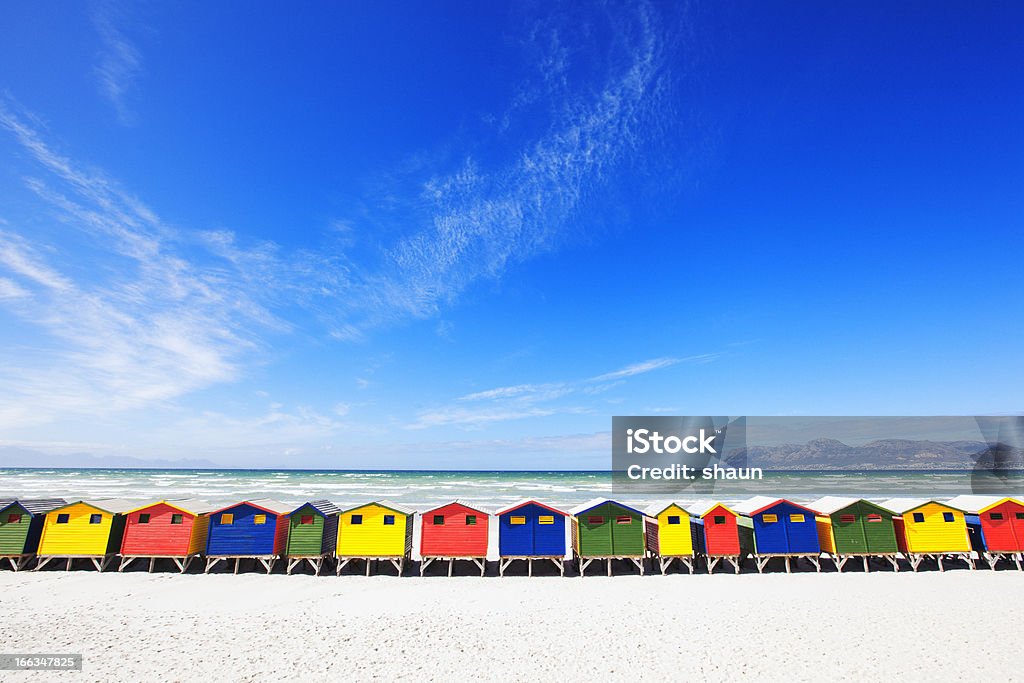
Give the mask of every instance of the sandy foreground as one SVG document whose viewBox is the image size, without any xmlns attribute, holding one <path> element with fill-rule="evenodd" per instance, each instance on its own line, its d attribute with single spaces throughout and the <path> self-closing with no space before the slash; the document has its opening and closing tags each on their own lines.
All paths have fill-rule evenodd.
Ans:
<svg viewBox="0 0 1024 683">
<path fill-rule="evenodd" d="M 720 680 L 923 679 L 927 677 L 1003 680 L 1024 679 L 1024 651 L 1015 637 L 1024 618 L 1024 572 L 959 570 L 943 573 L 793 574 L 546 577 L 391 577 L 230 574 L 197 575 L 73 572 L 0 572 L 0 653 L 83 653 L 84 672 L 3 672 L 1 680 L 212 681 L 423 679 L 430 680 Z"/>
</svg>

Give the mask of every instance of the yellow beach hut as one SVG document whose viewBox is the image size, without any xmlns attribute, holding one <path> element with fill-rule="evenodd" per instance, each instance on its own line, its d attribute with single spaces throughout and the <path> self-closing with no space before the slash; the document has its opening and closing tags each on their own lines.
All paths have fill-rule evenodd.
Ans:
<svg viewBox="0 0 1024 683">
<path fill-rule="evenodd" d="M 107 565 L 120 550 L 126 519 L 124 513 L 138 506 L 138 502 L 111 498 L 75 502 L 53 509 L 46 514 L 39 545 L 37 571 L 52 561 L 60 559 L 66 560 L 66 569 L 70 570 L 75 559 L 90 559 L 98 571 L 103 571 Z"/>
<path fill-rule="evenodd" d="M 693 573 L 694 546 L 690 515 L 688 511 L 675 502 L 662 502 L 650 505 L 645 510 L 646 549 L 649 556 L 658 560 L 661 573 L 664 574 L 675 559 L 687 567 L 689 572 Z"/>
<path fill-rule="evenodd" d="M 413 529 L 415 511 L 402 505 L 386 501 L 375 501 L 342 511 L 339 518 L 336 551 L 338 562 L 336 572 L 339 576 L 343 568 L 352 560 L 364 560 L 366 564 L 366 575 L 370 574 L 372 561 L 381 560 L 390 561 L 401 577 L 405 562 L 411 558 Z"/>
<path fill-rule="evenodd" d="M 940 571 L 944 570 L 943 559 L 951 556 L 965 561 L 973 569 L 975 565 L 971 556 L 971 548 L 964 511 L 933 500 L 906 498 L 893 498 L 879 505 L 897 514 L 893 519 L 898 547 L 916 572 L 924 558 L 936 559 Z"/>
</svg>

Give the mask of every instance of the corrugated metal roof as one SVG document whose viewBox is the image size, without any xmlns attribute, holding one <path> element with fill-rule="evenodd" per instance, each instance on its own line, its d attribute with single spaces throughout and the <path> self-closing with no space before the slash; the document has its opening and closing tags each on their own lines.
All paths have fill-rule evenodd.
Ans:
<svg viewBox="0 0 1024 683">
<path fill-rule="evenodd" d="M 493 514 L 489 510 L 482 508 L 475 504 L 473 504 L 461 499 L 454 499 L 454 500 L 435 506 L 421 514 L 426 514 L 434 511 L 449 505 L 456 504 L 469 508 L 477 512 L 488 515 Z"/>
<path fill-rule="evenodd" d="M 44 514 L 57 508 L 65 506 L 68 502 L 63 499 L 59 498 L 51 498 L 47 499 L 6 499 L 0 500 L 0 510 L 5 508 L 14 503 L 18 504 L 32 515 Z"/>
<path fill-rule="evenodd" d="M 375 505 L 386 508 L 405 515 L 414 515 L 416 511 L 412 508 L 401 504 L 385 500 L 378 500 L 365 503 L 341 510 L 343 514 L 367 507 L 371 505 Z"/>
<path fill-rule="evenodd" d="M 141 504 L 136 503 L 136 506 L 124 512 L 135 512 L 150 507 L 161 504 L 165 504 L 183 511 L 190 514 L 199 515 L 212 512 L 217 508 L 212 504 L 204 500 L 193 498 L 182 498 L 178 499 L 167 499 Z"/>
<path fill-rule="evenodd" d="M 685 506 L 679 503 L 672 501 L 658 501 L 646 506 L 643 511 L 644 514 L 649 517 L 656 517 L 670 507 L 675 506 L 689 513 Z"/>
<path fill-rule="evenodd" d="M 568 513 L 559 509 L 532 499 L 521 499 L 507 506 L 495 511 L 494 514 L 500 516 L 515 510 L 526 505 L 533 504 L 555 513 L 561 516 L 567 516 Z"/>
<path fill-rule="evenodd" d="M 614 500 L 603 498 L 595 498 L 571 509 L 569 513 L 574 516 L 577 516 L 606 503 L 612 503 L 632 511 L 640 515 L 645 514 L 641 510 Z"/>
<path fill-rule="evenodd" d="M 857 503 L 860 499 L 851 497 L 829 496 L 825 496 L 807 504 L 808 507 L 816 512 L 826 515 L 830 515 L 844 508 Z"/>
<path fill-rule="evenodd" d="M 730 512 L 735 515 L 735 511 L 729 506 L 719 501 L 709 500 L 701 500 L 692 503 L 686 506 L 686 510 L 693 516 L 702 517 L 706 516 L 713 508 L 720 506 L 725 508 Z"/>
<path fill-rule="evenodd" d="M 139 506 L 139 500 L 134 500 L 114 498 L 98 498 L 88 500 L 70 501 L 65 504 L 51 510 L 55 510 L 72 505 L 80 503 L 87 505 L 112 514 L 122 514 Z"/>
<path fill-rule="evenodd" d="M 961 495 L 947 501 L 945 504 L 957 509 L 973 514 L 977 514 L 989 508 L 1008 500 L 1013 501 L 1016 499 L 1004 496 L 982 495 Z"/>
<path fill-rule="evenodd" d="M 773 497 L 759 495 L 740 502 L 731 507 L 737 513 L 748 516 L 755 514 L 761 510 L 781 502 L 784 499 Z"/>
<path fill-rule="evenodd" d="M 786 503 L 808 511 L 813 514 L 815 510 L 806 506 L 788 499 L 782 498 L 775 498 L 767 496 L 755 496 L 732 506 L 732 510 L 744 516 L 750 516 L 758 514 L 765 509 L 776 505 L 780 503 Z"/>
<path fill-rule="evenodd" d="M 927 499 L 917 498 L 894 498 L 879 503 L 880 506 L 888 509 L 898 514 L 902 514 L 931 502 Z"/>
<path fill-rule="evenodd" d="M 248 504 L 260 508 L 277 515 L 288 514 L 293 507 L 272 499 L 264 498 L 257 499 L 251 499 L 224 506 L 212 511 L 214 513 L 222 512 L 241 505 Z"/>
<path fill-rule="evenodd" d="M 325 499 L 320 499 L 318 500 L 308 501 L 297 507 L 289 512 L 289 515 L 291 515 L 308 505 L 314 508 L 322 515 L 326 517 L 334 514 L 338 514 L 342 512 L 341 508 L 330 501 Z"/>
</svg>

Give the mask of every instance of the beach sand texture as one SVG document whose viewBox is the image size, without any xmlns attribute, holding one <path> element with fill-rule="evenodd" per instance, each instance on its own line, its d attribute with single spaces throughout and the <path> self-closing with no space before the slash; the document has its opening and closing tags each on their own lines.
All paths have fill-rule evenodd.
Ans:
<svg viewBox="0 0 1024 683">
<path fill-rule="evenodd" d="M 173 681 L 360 680 L 711 680 L 860 680 L 945 678 L 1011 680 L 1024 678 L 1024 652 L 1013 637 L 1024 617 L 1024 576 L 1019 571 L 959 571 L 918 573 L 619 576 L 582 578 L 325 576 L 241 574 L 194 575 L 84 572 L 0 573 L 0 653 L 84 653 L 84 672 L 22 672 L 5 674 L 3 680 Z"/>
</svg>

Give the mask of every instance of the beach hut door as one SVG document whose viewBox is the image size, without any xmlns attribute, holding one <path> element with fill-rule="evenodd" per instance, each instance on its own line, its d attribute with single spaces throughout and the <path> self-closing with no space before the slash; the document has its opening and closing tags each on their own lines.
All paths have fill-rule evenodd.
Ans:
<svg viewBox="0 0 1024 683">
<path fill-rule="evenodd" d="M 517 510 L 510 514 L 502 515 L 500 519 L 501 528 L 499 537 L 501 541 L 501 554 L 507 556 L 534 555 L 534 534 L 531 516 L 528 511 Z"/>
</svg>

